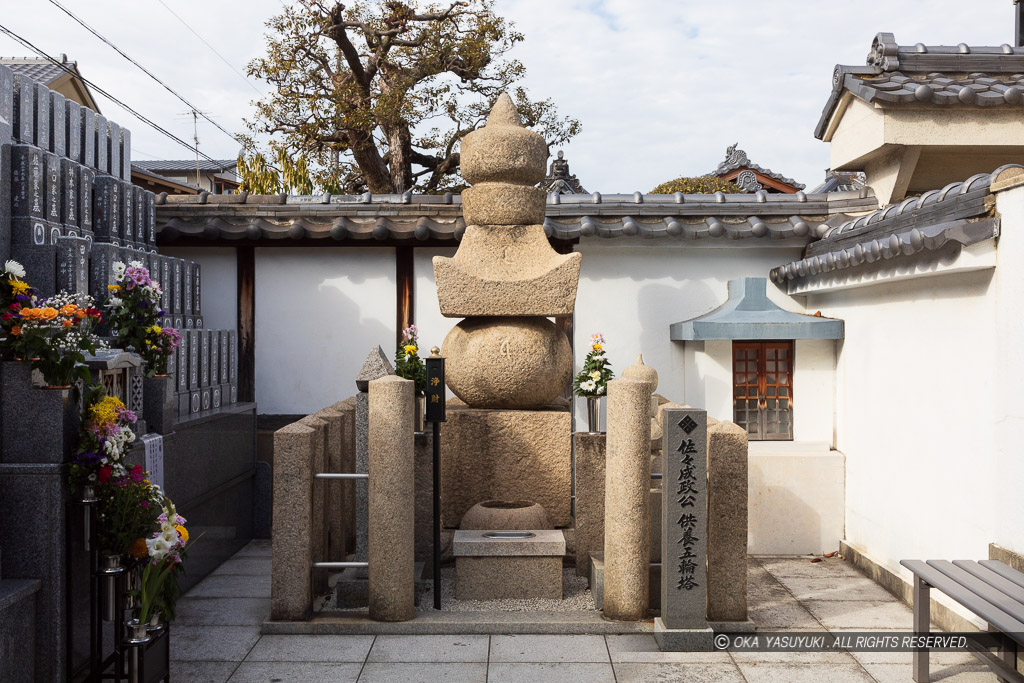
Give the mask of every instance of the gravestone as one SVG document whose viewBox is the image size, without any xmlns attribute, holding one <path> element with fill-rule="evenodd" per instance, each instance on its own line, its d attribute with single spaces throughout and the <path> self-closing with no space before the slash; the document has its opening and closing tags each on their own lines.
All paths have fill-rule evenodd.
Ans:
<svg viewBox="0 0 1024 683">
<path fill-rule="evenodd" d="M 114 284 L 114 278 L 113 263 L 120 260 L 119 248 L 112 244 L 104 242 L 92 243 L 89 255 L 89 292 L 98 307 L 102 307 L 109 296 L 108 285 Z"/>
<path fill-rule="evenodd" d="M 70 292 L 78 294 L 87 294 L 89 290 L 89 245 L 87 239 L 71 236 L 63 236 L 57 239 L 57 290 Z"/>
<path fill-rule="evenodd" d="M 655 619 L 655 637 L 662 651 L 711 651 L 713 632 L 707 624 L 707 515 L 708 503 L 707 480 L 707 412 L 695 409 L 666 409 L 663 413 L 663 456 L 661 616 Z"/>
<path fill-rule="evenodd" d="M 228 330 L 229 337 L 228 346 L 230 392 L 229 401 L 231 404 L 237 403 L 238 398 L 237 391 L 238 350 L 237 341 L 237 330 Z"/>
<path fill-rule="evenodd" d="M 81 132 L 82 120 L 81 105 L 73 100 L 65 99 L 66 145 L 67 155 L 71 160 L 80 164 L 83 163 Z"/>
<path fill-rule="evenodd" d="M 81 117 L 80 124 L 80 132 L 81 140 L 80 144 L 82 161 L 83 165 L 87 166 L 93 169 L 97 169 L 96 142 L 96 115 L 94 111 L 87 107 L 80 107 L 80 113 Z"/>
<path fill-rule="evenodd" d="M 0 211 L 0 259 L 5 261 L 10 257 L 12 236 L 12 217 L 10 212 L 12 191 L 12 172 L 0 173 L 0 205 L 6 209 Z M 12 169 L 12 144 L 0 144 L 0 169 Z M 1 99 L 4 93 L 0 93 Z"/>
<path fill-rule="evenodd" d="M 97 241 L 121 245 L 120 221 L 121 213 L 120 182 L 108 175 L 98 174 L 95 179 L 94 186 L 94 200 L 93 227 Z"/>
<path fill-rule="evenodd" d="M 209 382 L 210 386 L 215 386 L 220 384 L 220 348 L 219 331 L 215 330 L 206 330 L 202 332 L 208 341 L 209 353 Z"/>
<path fill-rule="evenodd" d="M 183 334 L 179 348 L 175 351 L 175 363 L 176 393 L 185 394 L 189 391 L 189 374 L 188 351 L 188 339 Z M 187 414 L 187 409 L 181 414 Z"/>
<path fill-rule="evenodd" d="M 79 212 L 80 202 L 78 195 L 80 184 L 78 173 L 78 163 L 65 158 L 60 160 L 61 172 L 61 186 L 60 191 L 61 215 L 60 222 L 70 229 L 74 229 L 80 226 Z"/>
<path fill-rule="evenodd" d="M 107 172 L 119 180 L 121 180 L 121 155 L 120 157 L 121 143 L 120 127 L 116 122 L 108 120 L 107 137 L 108 165 Z"/>
<path fill-rule="evenodd" d="M 225 385 L 230 384 L 230 357 L 229 353 L 230 333 L 228 330 L 222 330 L 219 335 L 220 359 L 220 375 L 218 383 Z"/>
<path fill-rule="evenodd" d="M 183 333 L 187 338 L 189 350 L 189 367 L 188 371 L 189 383 L 189 390 L 194 392 L 200 388 L 200 380 L 201 346 L 198 332 L 194 330 L 188 330 Z"/>
<path fill-rule="evenodd" d="M 158 259 L 160 266 L 160 280 L 162 291 L 160 305 L 167 315 L 171 313 L 171 303 L 173 288 L 173 283 L 171 261 L 169 257 L 160 255 Z"/>
<path fill-rule="evenodd" d="M 78 195 L 80 204 L 79 213 L 79 224 L 83 235 L 90 239 L 94 236 L 93 209 L 93 196 L 96 174 L 95 170 L 85 165 L 77 167 L 80 182 Z"/>
<path fill-rule="evenodd" d="M 356 398 L 356 473 L 369 473 L 369 401 L 368 390 L 369 382 L 395 373 L 394 369 L 381 347 L 376 345 L 369 353 L 355 379 L 359 392 Z M 368 491 L 367 486 L 356 486 L 356 561 L 365 562 L 368 558 Z"/>
<path fill-rule="evenodd" d="M 15 139 L 25 144 L 34 145 L 35 88 L 35 82 L 23 75 L 14 74 L 14 97 L 13 101 L 14 119 L 13 134 Z"/>
<path fill-rule="evenodd" d="M 50 138 L 50 91 L 46 86 L 39 83 L 35 83 L 35 104 L 34 121 L 35 133 L 34 144 L 45 151 L 51 151 Z"/>
<path fill-rule="evenodd" d="M 197 331 L 200 342 L 200 386 L 205 388 L 210 386 L 211 363 L 210 361 L 211 345 L 211 339 L 209 335 L 206 331 Z"/>
<path fill-rule="evenodd" d="M 59 226 L 62 222 L 62 210 L 61 206 L 62 188 L 61 158 L 51 152 L 43 152 L 44 166 L 45 218 L 51 225 L 51 233 L 53 226 Z"/>
<path fill-rule="evenodd" d="M 45 245 L 48 230 L 45 221 L 44 169 L 41 151 L 32 145 L 18 145 L 11 146 L 11 183 L 12 243 Z"/>
<path fill-rule="evenodd" d="M 95 117 L 95 157 L 96 163 L 95 167 L 99 173 L 109 175 L 108 150 L 108 123 L 106 118 L 97 114 Z"/>
<path fill-rule="evenodd" d="M 194 263 L 184 259 L 182 270 L 182 277 L 183 281 L 182 290 L 182 312 L 187 318 L 193 314 L 193 285 L 195 272 Z"/>
<path fill-rule="evenodd" d="M 192 262 L 193 280 L 193 307 L 192 311 L 194 315 L 199 316 L 201 315 L 201 288 L 200 283 L 201 265 L 196 262 Z M 201 327 L 201 320 L 197 325 L 197 327 Z"/>
<path fill-rule="evenodd" d="M 155 193 L 149 191 L 145 191 L 147 218 L 147 242 L 151 247 L 155 249 L 156 243 Z"/>
<path fill-rule="evenodd" d="M 67 133 L 66 100 L 64 96 L 54 91 L 49 91 L 50 145 L 49 149 L 59 156 L 63 157 L 67 155 Z"/>
<path fill-rule="evenodd" d="M 132 203 L 134 214 L 135 240 L 136 244 L 142 249 L 147 244 L 147 230 L 146 226 L 147 214 L 145 199 L 145 192 L 142 187 L 132 186 Z"/>
<path fill-rule="evenodd" d="M 135 246 L 134 219 L 135 215 L 134 208 L 134 188 L 131 184 L 118 180 L 117 182 L 120 188 L 121 234 L 122 239 L 125 245 L 131 246 Z"/>
<path fill-rule="evenodd" d="M 131 133 L 129 129 L 125 128 L 120 128 L 120 154 L 121 164 L 120 175 L 121 179 L 130 182 L 131 180 Z"/>
<path fill-rule="evenodd" d="M 15 120 L 14 93 L 15 89 L 13 72 L 8 66 L 0 65 L 0 145 L 9 144 L 15 139 L 14 130 Z"/>
</svg>

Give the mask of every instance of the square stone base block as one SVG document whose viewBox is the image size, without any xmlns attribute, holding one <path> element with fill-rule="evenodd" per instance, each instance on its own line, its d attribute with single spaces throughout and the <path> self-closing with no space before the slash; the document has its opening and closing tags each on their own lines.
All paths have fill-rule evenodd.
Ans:
<svg viewBox="0 0 1024 683">
<path fill-rule="evenodd" d="M 591 593 L 597 610 L 603 610 L 604 574 L 604 552 L 590 552 L 589 557 L 589 581 Z M 649 608 L 655 610 L 660 610 L 660 587 L 661 565 L 652 563 L 649 569 Z"/>
<path fill-rule="evenodd" d="M 670 629 L 666 627 L 661 617 L 656 617 L 654 623 L 654 636 L 662 652 L 697 652 L 714 650 L 714 632 L 710 627 L 693 629 Z"/>
<path fill-rule="evenodd" d="M 543 506 L 553 527 L 565 527 L 570 525 L 571 479 L 571 414 L 566 410 L 501 410 L 477 409 L 450 403 L 441 433 L 442 482 L 442 517 L 444 526 L 457 529 L 463 516 L 473 505 L 486 500 L 530 500 Z"/>
<path fill-rule="evenodd" d="M 489 556 L 485 557 L 456 557 L 456 598 L 460 600 L 480 600 L 538 598 L 563 599 L 562 556 Z"/>
</svg>

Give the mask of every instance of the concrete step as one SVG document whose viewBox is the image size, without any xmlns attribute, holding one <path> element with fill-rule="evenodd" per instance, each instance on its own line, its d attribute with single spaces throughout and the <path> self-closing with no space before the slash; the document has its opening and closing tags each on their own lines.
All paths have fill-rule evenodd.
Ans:
<svg viewBox="0 0 1024 683">
<path fill-rule="evenodd" d="M 36 598 L 41 586 L 41 581 L 34 579 L 9 579 L 0 581 L 0 667 L 5 683 L 29 683 L 35 680 L 35 644 Z"/>
</svg>

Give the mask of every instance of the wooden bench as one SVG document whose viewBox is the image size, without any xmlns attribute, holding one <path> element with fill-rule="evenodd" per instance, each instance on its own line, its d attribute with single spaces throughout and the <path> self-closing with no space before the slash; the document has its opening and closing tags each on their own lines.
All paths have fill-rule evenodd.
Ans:
<svg viewBox="0 0 1024 683">
<path fill-rule="evenodd" d="M 984 648 L 972 648 L 971 652 L 994 671 L 1002 681 L 1024 682 L 1024 677 L 1015 670 L 1018 646 L 1024 645 L 1024 574 L 999 561 L 991 560 L 980 561 L 904 560 L 900 563 L 914 573 L 913 600 L 913 627 L 916 634 L 928 634 L 930 626 L 930 589 L 935 588 L 962 605 L 988 623 L 991 630 L 1001 632 L 1002 644 L 997 657 Z M 922 648 L 915 651 L 913 657 L 913 679 L 918 683 L 929 683 L 929 649 Z"/>
</svg>

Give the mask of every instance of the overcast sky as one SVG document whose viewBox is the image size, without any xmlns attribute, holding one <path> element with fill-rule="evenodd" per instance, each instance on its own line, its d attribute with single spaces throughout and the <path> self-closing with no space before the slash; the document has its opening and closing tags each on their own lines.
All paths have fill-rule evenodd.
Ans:
<svg viewBox="0 0 1024 683">
<path fill-rule="evenodd" d="M 580 119 L 584 131 L 564 148 L 572 170 L 589 191 L 618 192 L 648 191 L 660 182 L 683 175 L 699 175 L 714 169 L 729 144 L 738 142 L 754 162 L 813 187 L 821 180 L 828 163 L 828 147 L 811 134 L 830 90 L 834 64 L 862 64 L 876 32 L 893 32 L 900 43 L 995 45 L 1013 41 L 1012 0 L 890 0 L 867 11 L 854 4 L 802 0 L 703 2 L 692 0 L 497 0 L 496 11 L 514 22 L 527 39 L 512 52 L 527 68 L 526 86 L 534 98 L 553 98 L 562 113 Z M 268 86 L 241 78 L 157 0 L 60 0 L 66 6 L 228 130 L 241 132 L 251 101 Z M 83 75 L 183 139 L 192 140 L 193 124 L 187 107 L 46 0 L 6 0 L 0 23 L 54 56 L 64 53 L 77 62 Z M 281 9 L 281 0 L 162 0 L 238 70 L 262 51 L 265 19 Z M 188 150 L 160 135 L 105 98 L 98 97 L 103 113 L 132 129 L 134 159 L 193 158 Z M 203 120 L 199 122 L 200 150 L 216 158 L 235 158 L 239 145 Z M 25 57 L 29 50 L 0 34 L 0 55 Z"/>
</svg>

